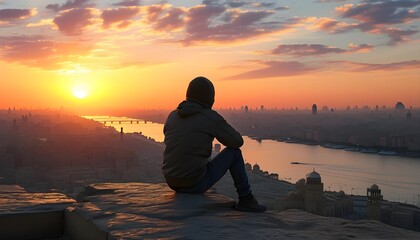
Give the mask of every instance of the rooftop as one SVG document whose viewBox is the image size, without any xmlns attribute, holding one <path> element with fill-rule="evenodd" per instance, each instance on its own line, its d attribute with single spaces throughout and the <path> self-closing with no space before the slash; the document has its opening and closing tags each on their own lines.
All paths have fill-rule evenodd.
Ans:
<svg viewBox="0 0 420 240">
<path fill-rule="evenodd" d="M 30 213 L 32 208 L 43 206 L 44 210 L 58 203 L 72 204 L 65 211 L 64 216 L 67 222 L 62 231 L 70 236 L 74 236 L 78 234 L 94 233 L 90 239 L 110 239 L 117 238 L 132 239 L 136 238 L 201 239 L 213 239 L 217 238 L 230 239 L 304 239 L 351 239 L 355 238 L 364 239 L 368 238 L 393 239 L 420 239 L 420 233 L 397 228 L 378 222 L 365 220 L 359 221 L 353 221 L 336 218 L 328 218 L 310 214 L 299 210 L 290 210 L 278 212 L 272 210 L 261 214 L 240 212 L 232 209 L 233 200 L 213 192 L 202 195 L 176 194 L 164 184 L 127 183 L 90 184 L 78 197 L 79 202 L 55 194 L 51 195 L 49 202 L 41 202 L 37 205 L 30 201 L 26 208 Z M 16 207 L 10 211 L 6 211 L 10 205 L 8 193 L 3 191 L 3 185 L 0 192 L 0 221 L 7 221 L 1 216 L 15 211 Z M 32 194 L 20 189 L 21 196 L 16 192 L 15 198 L 30 199 Z M 22 202 L 22 207 L 26 207 L 26 203 Z"/>
</svg>

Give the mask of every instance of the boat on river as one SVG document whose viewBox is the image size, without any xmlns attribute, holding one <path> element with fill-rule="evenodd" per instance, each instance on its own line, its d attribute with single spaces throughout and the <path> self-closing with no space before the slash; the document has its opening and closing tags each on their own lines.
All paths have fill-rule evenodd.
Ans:
<svg viewBox="0 0 420 240">
<path fill-rule="evenodd" d="M 379 155 L 390 156 L 396 156 L 398 153 L 394 151 L 382 150 L 378 152 Z"/>
<path fill-rule="evenodd" d="M 360 152 L 365 153 L 374 154 L 378 153 L 378 150 L 371 148 L 362 148 Z"/>
<path fill-rule="evenodd" d="M 344 145 L 336 144 L 329 143 L 321 145 L 323 147 L 333 149 L 344 149 L 345 147 Z"/>
<path fill-rule="evenodd" d="M 362 150 L 358 147 L 346 147 L 344 150 L 346 151 L 359 152 Z"/>
</svg>

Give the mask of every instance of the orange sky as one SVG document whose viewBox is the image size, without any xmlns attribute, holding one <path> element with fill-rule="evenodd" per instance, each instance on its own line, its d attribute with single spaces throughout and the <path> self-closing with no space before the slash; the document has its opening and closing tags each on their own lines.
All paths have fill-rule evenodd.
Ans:
<svg viewBox="0 0 420 240">
<path fill-rule="evenodd" d="M 257 4 L 245 1 L 235 4 L 223 1 L 177 1 L 175 5 L 159 3 L 155 1 L 111 1 L 107 3 L 86 0 L 78 1 L 0 1 L 0 108 L 14 107 L 19 108 L 64 108 L 91 114 L 100 109 L 163 108 L 174 108 L 185 96 L 185 91 L 189 81 L 200 74 L 212 80 L 216 88 L 216 107 L 264 106 L 272 108 L 309 107 L 314 103 L 331 107 L 393 105 L 400 100 L 407 106 L 420 107 L 419 13 L 420 1 L 413 1 L 408 4 L 404 0 L 380 1 L 373 3 L 352 0 L 352 4 L 336 1 L 262 1 Z M 76 85 L 88 94 L 86 98 L 78 99 L 73 92 Z M 394 10 L 377 17 L 377 11 L 394 6 Z M 311 5 L 312 12 L 304 5 Z"/>
</svg>

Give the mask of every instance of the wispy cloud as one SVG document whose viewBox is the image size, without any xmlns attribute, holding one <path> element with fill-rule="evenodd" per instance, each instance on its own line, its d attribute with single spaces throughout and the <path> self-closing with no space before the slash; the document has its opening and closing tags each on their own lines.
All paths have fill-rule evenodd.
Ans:
<svg viewBox="0 0 420 240">
<path fill-rule="evenodd" d="M 374 47 L 370 45 L 366 44 L 359 45 L 351 44 L 349 45 L 349 49 L 343 49 L 335 47 L 319 44 L 281 44 L 269 52 L 272 54 L 279 55 L 287 55 L 304 57 L 305 56 L 322 55 L 336 53 L 336 54 L 343 53 L 352 53 L 356 52 L 369 51 L 373 49 Z"/>
<path fill-rule="evenodd" d="M 324 3 L 339 2 L 345 2 L 349 0 L 317 0 L 313 2 L 318 3 Z"/>
<path fill-rule="evenodd" d="M 64 42 L 48 40 L 50 37 L 38 35 L 27 36 L 21 35 L 22 36 L 0 37 L 0 59 L 10 62 L 14 62 L 34 67 L 51 70 L 60 68 L 64 62 L 77 61 L 80 57 L 89 54 L 92 47 L 89 45 L 83 44 L 76 42 Z"/>
<path fill-rule="evenodd" d="M 248 39 L 258 36 L 292 28 L 298 23 L 294 21 L 279 22 L 277 21 L 267 21 L 266 19 L 274 14 L 276 12 L 269 10 L 254 11 L 232 10 L 228 10 L 222 5 L 199 5 L 188 9 L 185 34 L 185 38 L 181 41 L 187 45 L 199 42 L 229 42 Z"/>
<path fill-rule="evenodd" d="M 315 71 L 316 69 L 305 65 L 305 64 L 295 61 L 288 62 L 280 61 L 254 61 L 264 67 L 256 70 L 247 71 L 243 73 L 225 78 L 225 80 L 239 80 L 258 79 L 267 78 L 284 77 L 302 75 L 310 73 Z"/>
<path fill-rule="evenodd" d="M 22 19 L 28 18 L 37 14 L 37 13 L 36 9 L 0 9 L 0 22 L 9 22 Z"/>
<path fill-rule="evenodd" d="M 181 8 L 173 7 L 167 4 L 162 5 L 156 5 L 148 6 L 146 13 L 147 13 L 146 18 L 147 22 L 157 31 L 170 31 L 181 28 L 185 27 L 185 14 L 187 10 L 185 8 Z"/>
<path fill-rule="evenodd" d="M 48 4 L 45 9 L 49 9 L 57 12 L 60 11 L 72 9 L 77 8 L 88 8 L 96 6 L 94 5 L 96 4 L 90 3 L 90 0 L 69 0 L 64 3 L 60 5 L 61 4 Z"/>
<path fill-rule="evenodd" d="M 336 13 L 343 19 L 348 18 L 354 21 L 351 23 L 347 23 L 340 20 L 324 17 L 309 17 L 305 19 L 309 24 L 308 28 L 314 30 L 319 30 L 328 32 L 334 34 L 342 33 L 357 30 L 371 34 L 382 34 L 388 36 L 389 38 L 387 45 L 394 45 L 409 40 L 409 37 L 419 32 L 419 31 L 411 26 L 411 29 L 401 29 L 395 25 L 407 24 L 420 18 L 420 0 L 392 0 L 388 1 L 378 0 L 366 0 L 359 4 L 346 4 L 335 8 Z"/>
<path fill-rule="evenodd" d="M 123 8 L 112 9 L 104 10 L 101 15 L 101 16 L 103 20 L 103 28 L 108 28 L 116 23 L 119 28 L 124 28 L 131 24 L 131 23 L 130 19 L 137 15 L 139 13 L 140 9 L 135 7 L 125 7 Z"/>
<path fill-rule="evenodd" d="M 320 30 L 328 32 L 334 34 L 346 32 L 350 30 L 355 29 L 357 28 L 358 24 L 354 23 L 351 24 L 325 17 L 318 18 L 310 17 L 305 19 L 306 22 L 310 23 L 309 27 L 307 28 L 314 30 Z"/>
<path fill-rule="evenodd" d="M 94 17 L 92 9 L 81 9 L 75 8 L 77 9 L 72 9 L 61 13 L 61 14 L 54 18 L 53 22 L 55 23 L 60 31 L 67 35 L 81 35 L 84 29 L 88 26 L 94 23 L 92 18 Z"/>
<path fill-rule="evenodd" d="M 362 63 L 347 61 L 331 61 L 327 63 L 335 65 L 335 69 L 340 69 L 343 71 L 361 72 L 376 71 L 395 71 L 415 69 L 419 69 L 420 67 L 420 61 L 418 60 L 410 60 L 412 61 L 395 62 L 383 64 Z"/>
<path fill-rule="evenodd" d="M 384 25 L 406 23 L 416 19 L 420 18 L 420 9 L 415 7 L 420 6 L 420 0 L 391 0 L 387 1 L 366 1 L 363 3 L 355 5 L 353 4 L 347 4 L 343 6 L 337 7 L 336 10 L 342 18 L 349 18 L 360 21 L 359 27 L 362 29 L 368 30 L 372 29 L 376 26 L 380 25 Z"/>
<path fill-rule="evenodd" d="M 114 6 L 126 7 L 135 6 L 139 6 L 141 5 L 141 1 L 139 0 L 125 0 L 112 4 Z"/>
</svg>

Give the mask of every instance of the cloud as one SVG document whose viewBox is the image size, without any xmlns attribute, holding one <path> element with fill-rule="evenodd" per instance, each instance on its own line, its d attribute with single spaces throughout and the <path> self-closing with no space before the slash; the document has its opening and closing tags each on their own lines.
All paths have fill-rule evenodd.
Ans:
<svg viewBox="0 0 420 240">
<path fill-rule="evenodd" d="M 280 10 L 281 11 L 285 10 L 289 10 L 289 7 L 287 6 L 281 6 L 274 9 L 276 10 Z"/>
<path fill-rule="evenodd" d="M 116 6 L 127 7 L 134 6 L 140 6 L 141 4 L 140 5 L 140 0 L 124 0 L 119 2 L 111 5 Z"/>
<path fill-rule="evenodd" d="M 320 55 L 334 53 L 341 53 L 346 52 L 346 50 L 334 47 L 332 47 L 320 44 L 292 44 L 290 45 L 279 45 L 271 51 L 272 54 L 281 55 L 305 56 L 314 55 Z"/>
<path fill-rule="evenodd" d="M 80 56 L 88 55 L 92 47 L 76 42 L 61 42 L 49 40 L 49 37 L 38 35 L 31 36 L 16 36 L 0 37 L 0 59 L 4 61 L 17 63 L 49 70 L 58 69 L 62 66 L 63 63 L 71 61 L 77 61 Z"/>
<path fill-rule="evenodd" d="M 154 29 L 161 31 L 169 31 L 180 28 L 185 25 L 185 20 L 183 17 L 186 11 L 180 8 L 173 8 L 169 10 L 168 10 L 166 14 L 158 19 L 153 25 Z"/>
<path fill-rule="evenodd" d="M 328 64 L 332 64 L 337 68 L 343 69 L 343 70 L 355 72 L 382 71 L 392 71 L 409 70 L 413 69 L 415 70 L 420 68 L 420 61 L 418 60 L 412 60 L 410 61 L 397 62 L 382 64 L 360 63 L 348 61 L 332 61 L 328 62 Z"/>
<path fill-rule="evenodd" d="M 189 9 L 186 15 L 185 37 L 182 41 L 185 45 L 195 44 L 199 42 L 217 42 L 225 43 L 234 41 L 243 40 L 262 35 L 289 29 L 296 24 L 295 20 L 282 23 L 275 21 L 263 21 L 274 14 L 274 11 L 269 10 L 259 11 L 246 11 L 235 9 L 228 10 L 222 5 L 214 5 L 201 5 L 195 6 Z"/>
<path fill-rule="evenodd" d="M 348 46 L 349 48 L 350 49 L 346 51 L 349 52 L 369 52 L 374 49 L 374 46 L 368 44 L 364 44 L 358 45 L 350 43 Z"/>
<path fill-rule="evenodd" d="M 374 47 L 367 44 L 357 45 L 353 44 L 349 44 L 349 49 L 343 49 L 324 45 L 320 44 L 294 44 L 284 45 L 280 44 L 270 52 L 271 54 L 280 55 L 302 56 L 301 57 L 307 56 L 322 55 L 334 53 L 338 54 L 342 53 L 363 52 L 370 51 Z"/>
<path fill-rule="evenodd" d="M 370 27 L 366 27 L 366 24 L 356 23 L 349 24 L 347 23 L 328 18 L 305 18 L 307 23 L 309 23 L 307 28 L 313 30 L 319 30 L 328 32 L 332 34 L 337 34 L 347 32 L 354 30 L 360 30 L 360 31 L 372 34 L 382 34 L 387 36 L 390 38 L 386 45 L 395 45 L 400 43 L 406 41 L 410 40 L 409 37 L 418 33 L 420 31 L 410 29 L 404 30 L 396 28 L 381 26 L 377 26 L 373 25 Z"/>
<path fill-rule="evenodd" d="M 103 20 L 103 28 L 109 28 L 111 25 L 118 24 L 118 27 L 121 28 L 127 27 L 132 22 L 128 19 L 130 19 L 135 16 L 139 13 L 140 9 L 135 7 L 123 7 L 125 8 L 120 8 L 114 9 L 104 10 L 101 15 L 101 16 Z"/>
<path fill-rule="evenodd" d="M 335 34 L 337 33 L 341 33 L 346 32 L 353 29 L 357 29 L 358 25 L 359 24 L 350 24 L 333 19 L 324 17 L 320 18 L 306 18 L 307 23 L 308 22 L 312 22 L 308 29 L 320 30 Z"/>
<path fill-rule="evenodd" d="M 264 66 L 264 67 L 260 69 L 248 71 L 244 73 L 225 78 L 228 80 L 236 80 L 259 79 L 266 78 L 283 77 L 294 76 L 307 74 L 315 71 L 315 68 L 309 67 L 302 63 L 294 61 L 290 62 L 278 61 L 258 61 L 256 62 Z"/>
<path fill-rule="evenodd" d="M 49 18 L 51 19 L 42 19 L 38 22 L 33 23 L 29 23 L 25 26 L 28 27 L 38 27 L 42 26 L 53 25 L 53 19 Z"/>
<path fill-rule="evenodd" d="M 347 32 L 354 30 L 360 30 L 360 31 L 372 34 L 382 34 L 388 36 L 389 38 L 387 45 L 394 45 L 409 40 L 409 37 L 419 32 L 418 30 L 411 26 L 412 29 L 401 29 L 391 26 L 398 24 L 406 24 L 411 22 L 420 18 L 420 0 L 392 0 L 388 1 L 378 0 L 365 0 L 358 4 L 347 4 L 334 8 L 341 18 L 349 18 L 357 22 L 348 23 L 329 18 L 306 18 L 309 24 L 308 29 L 320 30 L 335 34 Z"/>
<path fill-rule="evenodd" d="M 248 4 L 249 4 L 249 2 L 241 1 L 229 1 L 226 3 L 229 7 L 234 8 L 236 8 L 244 6 Z"/>
<path fill-rule="evenodd" d="M 186 19 L 185 14 L 188 11 L 184 8 L 180 8 L 174 7 L 168 4 L 161 5 L 152 5 L 147 7 L 146 16 L 147 21 L 151 24 L 154 29 L 158 31 L 170 31 L 181 28 L 185 26 Z"/>
<path fill-rule="evenodd" d="M 53 21 L 56 25 L 60 31 L 67 35 L 80 35 L 87 26 L 93 24 L 93 13 L 92 9 L 79 9 L 75 8 L 77 9 L 72 9 L 61 13 L 59 16 L 55 17 Z"/>
<path fill-rule="evenodd" d="M 414 30 L 402 30 L 394 28 L 387 28 L 383 30 L 380 31 L 383 33 L 387 35 L 391 39 L 388 41 L 388 45 L 395 45 L 401 42 L 407 41 L 409 40 L 409 36 L 411 36 L 418 33 L 420 31 Z"/>
<path fill-rule="evenodd" d="M 9 22 L 11 21 L 23 19 L 36 15 L 37 13 L 36 9 L 0 9 L 0 22 Z"/>
<path fill-rule="evenodd" d="M 89 0 L 69 0 L 64 3 L 65 4 L 59 5 L 61 4 L 48 4 L 46 7 L 46 9 L 48 9 L 52 10 L 56 12 L 66 10 L 77 8 L 89 8 L 95 6 L 95 4 L 91 3 L 89 3 Z"/>
<path fill-rule="evenodd" d="M 316 0 L 318 1 L 314 1 L 314 3 L 324 3 L 339 2 L 345 2 L 348 0 Z"/>
<path fill-rule="evenodd" d="M 413 21 L 412 20 L 420 18 L 420 9 L 415 7 L 420 6 L 420 0 L 391 0 L 387 1 L 370 1 L 355 5 L 351 4 L 347 4 L 336 8 L 336 10 L 342 18 L 349 18 L 360 21 L 361 23 L 359 27 L 362 29 L 369 30 L 374 28 L 375 26 L 380 25 L 398 24 L 405 23 Z"/>
</svg>

